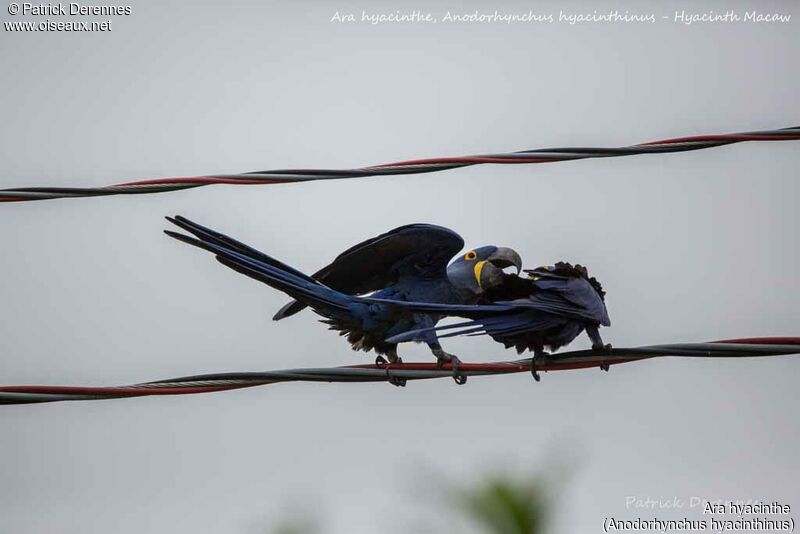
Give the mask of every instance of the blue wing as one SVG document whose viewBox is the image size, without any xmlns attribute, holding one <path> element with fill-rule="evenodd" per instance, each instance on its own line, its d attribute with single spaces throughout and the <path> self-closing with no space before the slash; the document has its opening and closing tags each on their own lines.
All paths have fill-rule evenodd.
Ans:
<svg viewBox="0 0 800 534">
<path fill-rule="evenodd" d="M 501 289 L 495 294 L 519 297 L 512 300 L 502 301 L 481 305 L 455 305 L 400 302 L 393 304 L 413 311 L 465 317 L 470 321 L 435 328 L 437 332 L 453 330 L 438 337 L 448 337 L 466 335 L 489 335 L 508 346 L 531 347 L 546 345 L 556 348 L 570 342 L 587 326 L 611 326 L 604 300 L 604 293 L 598 283 L 582 273 L 576 274 L 562 267 L 568 264 L 558 264 L 560 268 L 540 269 L 530 272 L 533 278 L 509 280 L 508 288 L 514 286 L 512 291 Z M 415 330 L 389 338 L 393 342 L 406 341 L 423 332 L 423 330 Z"/>
<path fill-rule="evenodd" d="M 332 263 L 316 272 L 312 277 L 333 289 L 349 295 L 366 294 L 386 287 L 396 282 L 402 275 L 427 278 L 445 277 L 449 260 L 464 247 L 464 241 L 457 233 L 444 227 L 428 224 L 412 224 L 397 228 L 353 246 L 340 254 Z M 299 312 L 306 306 L 294 300 L 281 308 L 273 318 L 278 320 Z"/>
</svg>

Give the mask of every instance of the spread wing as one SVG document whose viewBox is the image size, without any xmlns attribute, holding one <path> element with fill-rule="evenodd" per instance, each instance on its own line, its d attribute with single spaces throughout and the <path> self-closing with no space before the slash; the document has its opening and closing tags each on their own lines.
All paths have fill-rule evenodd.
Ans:
<svg viewBox="0 0 800 534">
<path fill-rule="evenodd" d="M 391 342 L 407 341 L 423 331 L 433 330 L 437 331 L 450 330 L 455 331 L 438 337 L 487 334 L 515 344 L 517 339 L 526 339 L 530 336 L 554 328 L 570 328 L 563 335 L 570 340 L 578 334 L 583 323 L 611 326 L 604 300 L 604 293 L 599 283 L 594 278 L 589 278 L 585 268 L 560 262 L 556 266 L 528 271 L 530 278 L 522 278 L 515 275 L 505 275 L 503 284 L 486 293 L 484 303 L 476 305 L 417 303 L 407 302 L 386 303 L 387 306 L 398 306 L 410 311 L 464 317 L 471 321 L 426 329 L 414 330 L 389 338 Z M 562 342 L 553 345 L 566 344 Z"/>
<path fill-rule="evenodd" d="M 329 265 L 321 269 L 311 276 L 327 286 L 343 293 L 354 295 L 364 294 L 381 289 L 395 282 L 400 276 L 413 276 L 423 278 L 431 278 L 446 276 L 446 268 L 450 259 L 464 247 L 464 241 L 456 232 L 443 227 L 427 224 L 412 224 L 397 228 L 353 246 L 342 253 Z M 273 319 L 278 320 L 301 311 L 306 306 L 294 300 L 280 309 Z"/>
</svg>

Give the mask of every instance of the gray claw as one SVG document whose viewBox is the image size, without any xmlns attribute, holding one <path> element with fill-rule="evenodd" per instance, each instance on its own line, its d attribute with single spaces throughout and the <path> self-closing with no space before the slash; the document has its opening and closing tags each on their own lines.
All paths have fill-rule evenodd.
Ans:
<svg viewBox="0 0 800 534">
<path fill-rule="evenodd" d="M 406 387 L 407 381 L 406 379 L 394 376 L 390 376 L 388 380 L 389 383 L 397 387 Z"/>
<path fill-rule="evenodd" d="M 535 381 L 538 382 L 542 379 L 538 372 L 536 368 L 538 358 L 545 359 L 549 354 L 546 352 L 535 352 L 531 360 L 531 373 Z"/>
<path fill-rule="evenodd" d="M 457 384 L 461 385 L 466 383 L 468 377 L 459 373 L 459 364 L 461 363 L 458 357 L 448 353 L 441 349 L 434 349 L 433 352 L 437 359 L 437 367 L 442 368 L 447 361 L 451 364 L 453 374 L 453 378 Z"/>
<path fill-rule="evenodd" d="M 461 361 L 455 356 L 451 355 L 451 363 L 453 374 L 453 378 L 457 385 L 464 385 L 467 381 L 467 376 L 460 373 L 459 369 Z"/>
</svg>

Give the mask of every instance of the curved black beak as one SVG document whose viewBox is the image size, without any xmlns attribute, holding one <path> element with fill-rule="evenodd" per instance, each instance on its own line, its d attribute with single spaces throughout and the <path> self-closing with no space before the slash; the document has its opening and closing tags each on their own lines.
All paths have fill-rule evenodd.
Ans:
<svg viewBox="0 0 800 534">
<path fill-rule="evenodd" d="M 507 267 L 515 267 L 518 275 L 521 271 L 522 267 L 522 260 L 519 254 L 513 249 L 505 247 L 498 247 L 496 251 L 490 255 L 487 259 L 490 263 L 501 270 Z"/>
</svg>

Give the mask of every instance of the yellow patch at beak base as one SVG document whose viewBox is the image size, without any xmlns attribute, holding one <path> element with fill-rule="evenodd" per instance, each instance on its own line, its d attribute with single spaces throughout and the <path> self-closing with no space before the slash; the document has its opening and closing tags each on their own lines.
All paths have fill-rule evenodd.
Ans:
<svg viewBox="0 0 800 534">
<path fill-rule="evenodd" d="M 485 264 L 487 263 L 487 260 L 483 260 L 481 261 L 476 263 L 475 267 L 474 268 L 474 274 L 479 287 L 482 291 L 481 277 L 481 273 Z"/>
</svg>

